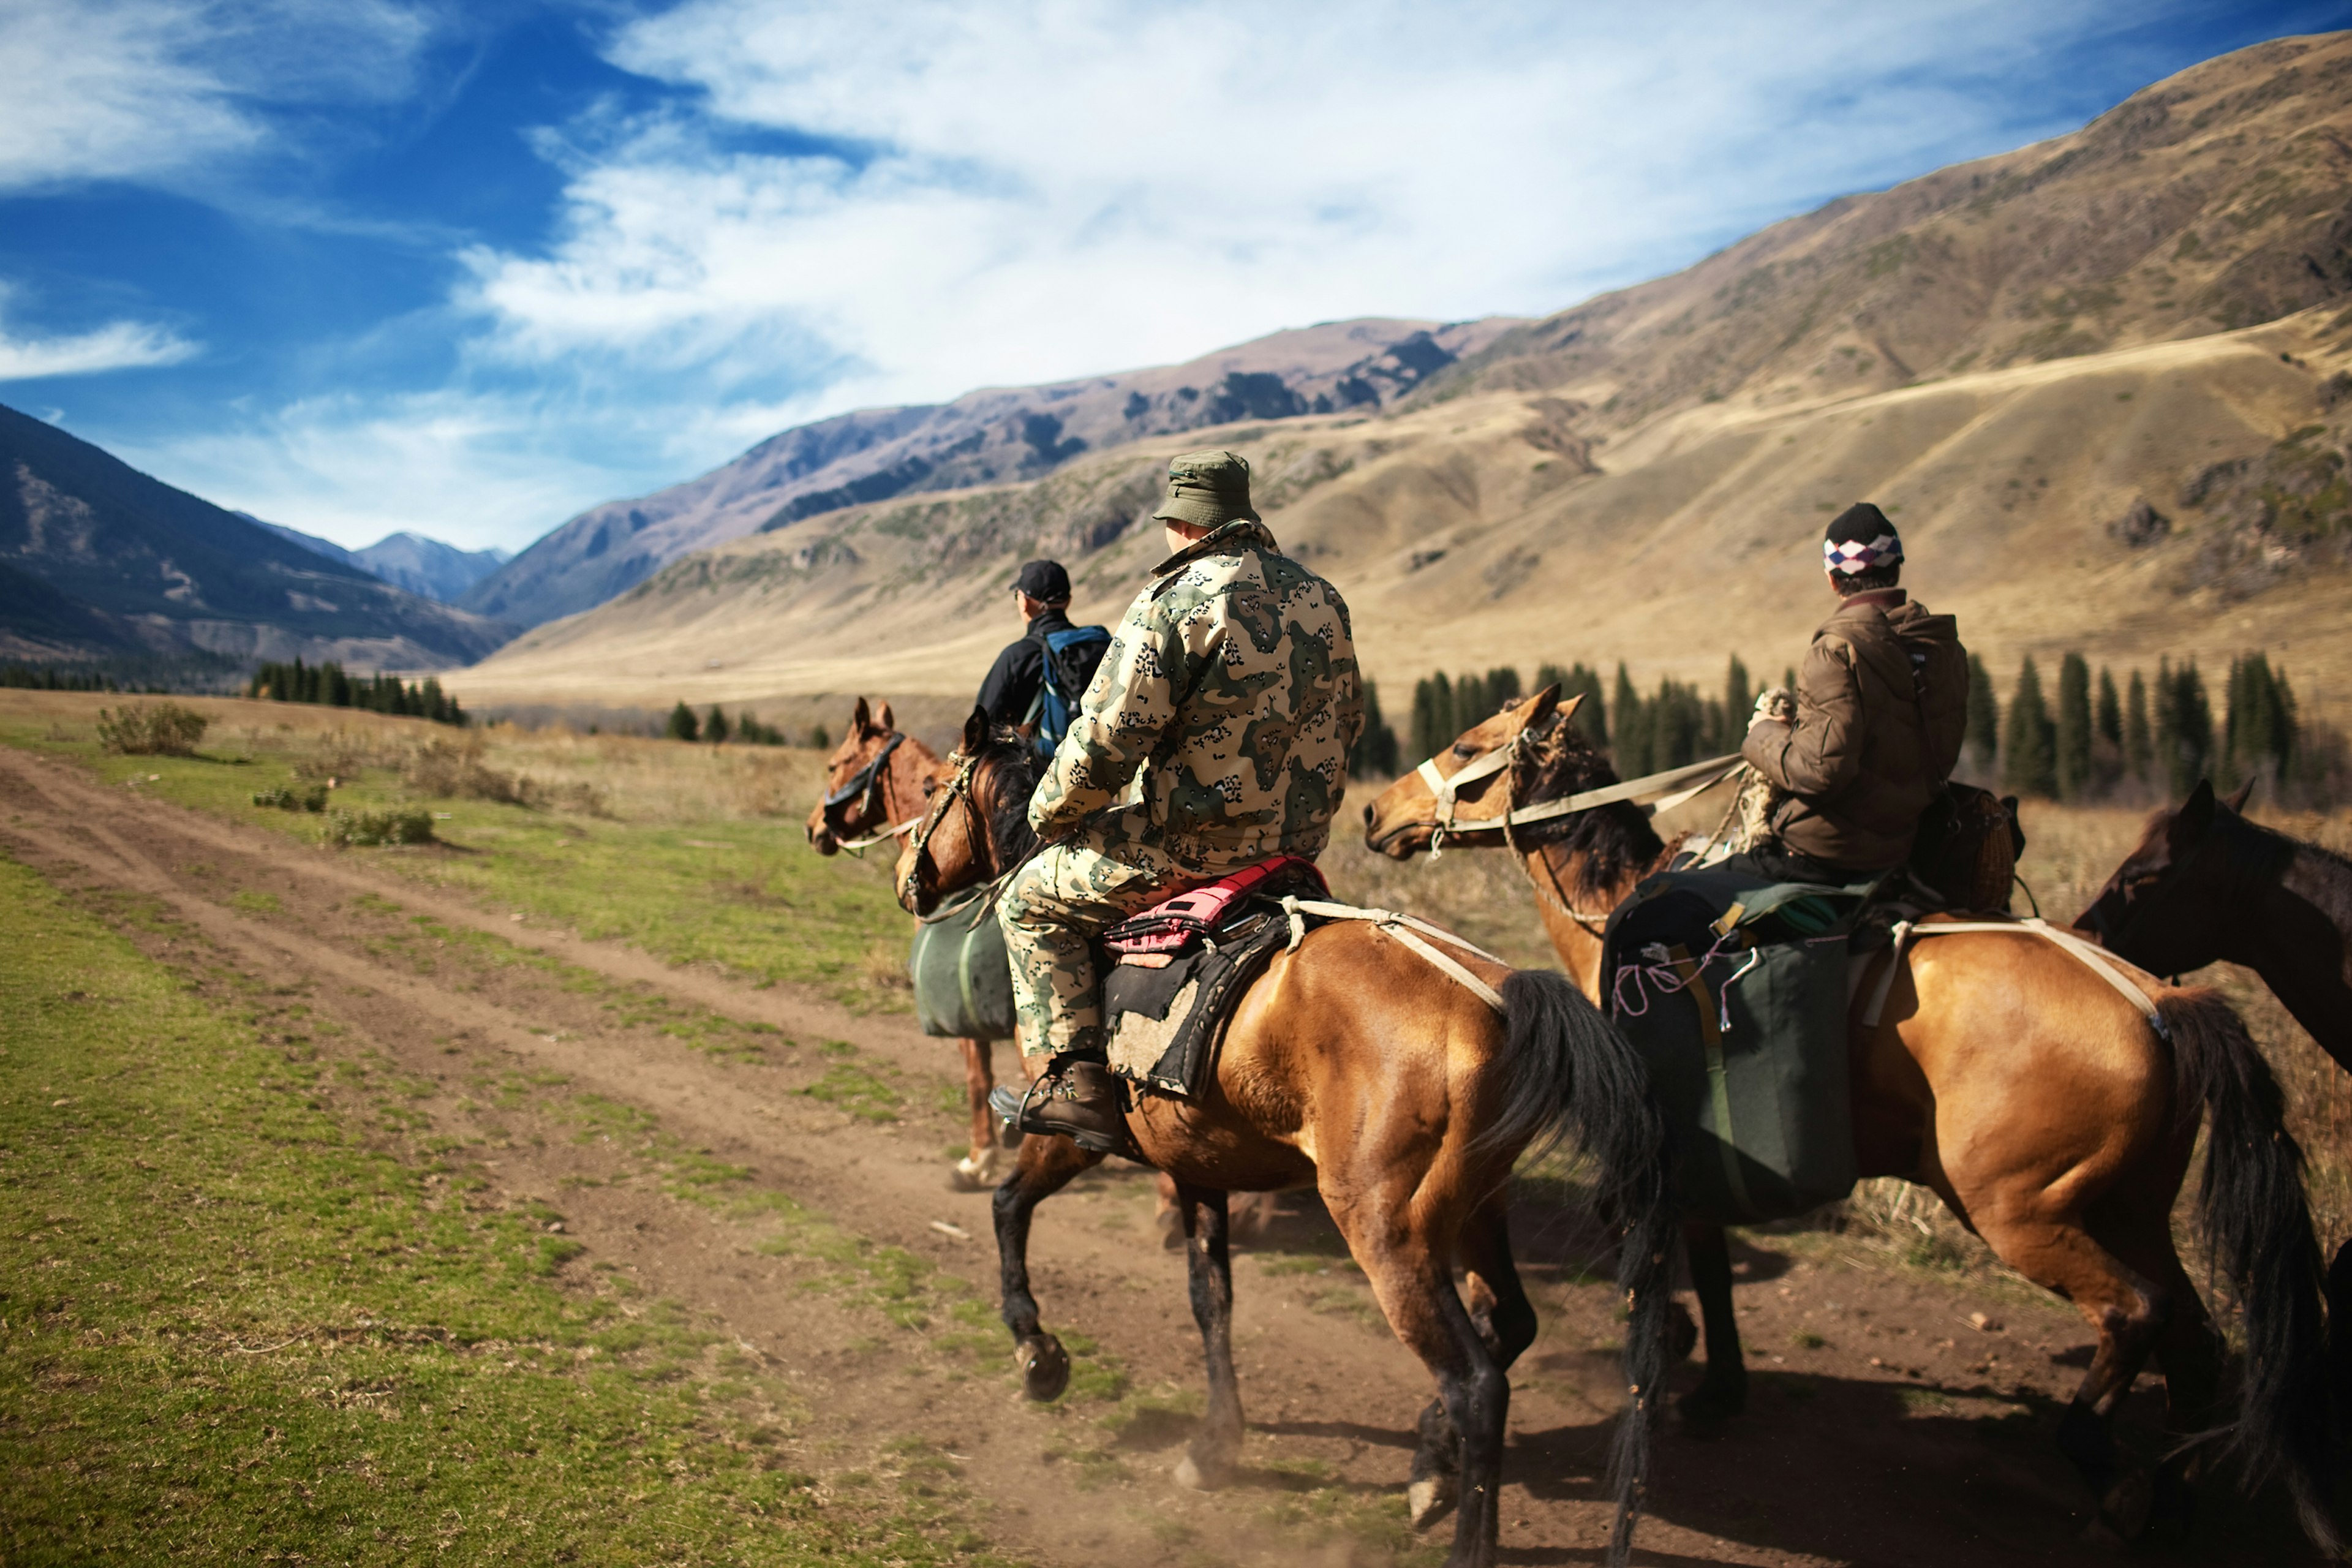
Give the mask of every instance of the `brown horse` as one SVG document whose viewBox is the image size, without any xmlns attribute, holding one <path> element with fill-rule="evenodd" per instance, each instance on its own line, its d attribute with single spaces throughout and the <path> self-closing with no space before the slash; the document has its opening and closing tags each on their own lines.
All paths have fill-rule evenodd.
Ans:
<svg viewBox="0 0 2352 1568">
<path fill-rule="evenodd" d="M 821 855 L 833 856 L 845 844 L 859 849 L 876 842 L 897 842 L 890 830 L 900 829 L 899 837 L 922 813 L 929 792 L 947 774 L 941 758 L 919 740 L 898 731 L 888 701 L 873 711 L 860 696 L 842 741 L 826 763 L 825 793 L 810 815 L 805 829 L 808 841 Z M 957 1043 L 963 1060 L 970 1112 L 969 1153 L 950 1168 L 950 1184 L 958 1191 L 979 1192 L 995 1184 L 1006 1163 L 1000 1125 L 986 1106 L 994 1080 L 992 1040 L 961 1037 Z"/>
<path fill-rule="evenodd" d="M 1230 1018 L 1212 1080 L 1192 1100 L 1144 1092 L 1127 1119 L 1139 1159 L 1173 1177 L 1182 1199 L 1193 1311 L 1202 1337 L 1211 1394 L 1205 1416 L 1177 1474 L 1189 1486 L 1219 1485 L 1237 1460 L 1244 1427 L 1229 1341 L 1232 1291 L 1226 1194 L 1315 1184 L 1397 1337 L 1429 1367 L 1440 1393 L 1423 1416 L 1409 1498 L 1418 1525 L 1458 1505 L 1452 1568 L 1495 1563 L 1510 1364 L 1535 1337 L 1535 1317 L 1511 1260 L 1505 1190 L 1515 1160 L 1528 1147 L 1570 1132 L 1597 1161 L 1603 1209 L 1629 1226 L 1621 1279 L 1635 1304 L 1625 1343 L 1631 1397 L 1618 1430 L 1612 1471 L 1619 1510 L 1611 1562 L 1628 1552 L 1663 1345 L 1670 1226 L 1663 1122 L 1629 1044 L 1558 975 L 1509 972 L 1466 952 L 1458 960 L 1501 995 L 1501 1013 L 1375 924 L 1344 921 L 1317 928 L 1271 963 Z M 956 771 L 907 844 L 898 866 L 902 902 L 926 911 L 946 892 L 1008 873 L 1036 847 L 1025 818 L 1038 768 L 1027 742 L 974 714 L 955 757 Z M 1029 1137 L 994 1202 L 1006 1321 L 1031 1398 L 1053 1399 L 1067 1382 L 1068 1360 L 1057 1340 L 1041 1329 L 1025 1257 L 1034 1206 L 1101 1158 L 1062 1138 Z"/>
<path fill-rule="evenodd" d="M 2141 839 L 2075 921 L 2121 957 L 2158 973 L 2179 974 L 2224 960 L 2253 969 L 2312 1037 L 2346 1069 L 2352 1070 L 2352 861 L 2256 824 L 2242 815 L 2252 784 L 2219 801 L 2210 783 L 2201 781 L 2179 809 L 2152 816 Z"/>
<path fill-rule="evenodd" d="M 2181 990 L 2139 975 L 2161 1028 L 2083 962 L 2041 937 L 2003 933 L 1945 935 L 1902 951 L 1880 1025 L 1864 1026 L 1865 1004 L 1891 958 L 1874 958 L 1849 1016 L 1853 1138 L 1864 1175 L 1895 1175 L 1928 1186 L 2011 1268 L 2074 1303 L 2097 1336 L 2096 1353 L 2057 1436 L 2098 1499 L 2097 1530 L 2129 1539 L 2154 1516 L 2185 1516 L 2205 1447 L 2183 1444 L 2150 1475 L 2121 1468 L 2111 1428 L 2115 1409 L 2151 1353 L 2165 1373 L 2168 1426 L 2185 1439 L 2208 1431 L 2216 1408 L 2221 1342 L 2174 1248 L 2168 1218 L 2204 1112 L 2213 1122 L 2200 1210 L 2216 1258 L 2244 1308 L 2250 1350 L 2233 1437 L 2255 1478 L 2282 1471 L 2313 1538 L 2333 1548 L 2324 1473 L 2328 1420 L 2318 1256 L 2302 1184 L 2302 1155 L 2284 1128 L 2281 1091 L 2235 1014 L 2211 990 Z M 1511 833 L 1556 950 L 1587 995 L 1600 996 L 1602 921 L 1667 854 L 1639 808 L 1619 802 Z M 1443 777 L 1507 748 L 1510 764 L 1461 790 L 1448 843 L 1503 845 L 1500 821 L 1510 810 L 1616 782 L 1605 759 L 1578 735 L 1550 687 L 1466 731 L 1432 763 Z M 1722 1229 L 1692 1226 L 1685 1236 L 1706 1329 L 1707 1371 L 1692 1409 L 1704 1421 L 1738 1410 L 1745 1393 Z M 1434 792 L 1420 775 L 1406 775 L 1365 811 L 1370 847 L 1401 859 L 1429 845 L 1436 822 Z"/>
</svg>

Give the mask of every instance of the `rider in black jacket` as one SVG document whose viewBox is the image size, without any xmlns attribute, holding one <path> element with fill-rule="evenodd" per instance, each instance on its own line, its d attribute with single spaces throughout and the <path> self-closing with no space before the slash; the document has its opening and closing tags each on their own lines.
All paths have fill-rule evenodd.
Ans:
<svg viewBox="0 0 2352 1568">
<path fill-rule="evenodd" d="M 1032 708 L 1039 695 L 1046 634 L 1072 629 L 1066 612 L 1072 593 L 1067 573 L 1058 562 L 1034 559 L 1024 564 L 1010 586 L 1026 627 L 1022 638 L 1002 649 L 981 688 L 976 700 L 995 724 L 1017 725 L 1033 719 Z"/>
</svg>

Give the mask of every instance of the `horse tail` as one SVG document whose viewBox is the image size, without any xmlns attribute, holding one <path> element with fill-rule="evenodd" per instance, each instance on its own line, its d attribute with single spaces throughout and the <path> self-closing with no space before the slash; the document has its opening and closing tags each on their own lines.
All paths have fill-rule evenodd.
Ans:
<svg viewBox="0 0 2352 1568">
<path fill-rule="evenodd" d="M 2212 989 L 2168 989 L 2156 1003 L 2173 1046 L 2179 1106 L 2202 1107 L 2209 1120 L 2208 1154 L 2197 1204 L 2215 1266 L 2229 1281 L 2243 1313 L 2247 1346 L 2239 1415 L 2230 1444 L 2245 1460 L 2250 1489 L 2275 1474 L 2284 1479 L 2310 1539 L 2332 1558 L 2340 1547 L 2327 1502 L 2331 1403 L 2321 1255 L 2311 1224 L 2305 1185 L 2303 1152 L 2284 1122 L 2284 1097 L 2276 1079 L 2235 1011 Z"/>
<path fill-rule="evenodd" d="M 1647 1068 L 1627 1039 L 1565 977 L 1549 972 L 1520 970 L 1501 984 L 1507 1041 L 1498 1065 L 1504 1078 L 1502 1116 L 1473 1142 L 1472 1152 L 1517 1151 L 1571 1137 L 1597 1166 L 1599 1212 L 1623 1227 L 1617 1279 L 1630 1308 L 1623 1359 L 1630 1396 L 1612 1447 L 1610 1484 L 1618 1509 L 1608 1559 L 1613 1568 L 1627 1562 L 1645 1483 L 1652 1426 L 1664 1370 L 1670 1257 L 1676 1219 L 1672 1205 L 1666 1123 L 1654 1098 Z"/>
</svg>

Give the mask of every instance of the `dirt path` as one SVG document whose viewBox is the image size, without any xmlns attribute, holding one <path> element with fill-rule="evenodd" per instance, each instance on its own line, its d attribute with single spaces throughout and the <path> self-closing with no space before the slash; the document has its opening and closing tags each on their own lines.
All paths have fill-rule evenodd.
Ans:
<svg viewBox="0 0 2352 1568">
<path fill-rule="evenodd" d="M 712 1318 L 804 1389 L 808 1418 L 797 1439 L 813 1455 L 885 1455 L 911 1436 L 949 1457 L 998 1546 L 1051 1561 L 1191 1562 L 1292 1556 L 1318 1538 L 1333 1560 L 1381 1553 L 1428 1381 L 1377 1321 L 1310 1198 L 1236 1269 L 1236 1347 L 1251 1433 L 1244 1479 L 1215 1497 L 1181 1491 L 1167 1479 L 1187 1424 L 1151 1401 L 1126 1401 L 1114 1434 L 1103 1402 L 1040 1409 L 1018 1401 L 994 1352 L 979 1369 L 919 1340 L 877 1337 L 872 1314 L 800 1289 L 810 1265 L 761 1251 L 744 1225 L 625 1178 L 625 1140 L 579 1136 L 581 1105 L 649 1114 L 678 1145 L 753 1171 L 757 1183 L 992 1292 L 986 1198 L 946 1191 L 942 1153 L 958 1137 L 948 1051 L 899 1019 L 862 1017 L 785 987 L 757 990 L 433 892 L 361 854 L 331 853 L 100 784 L 69 766 L 0 747 L 0 845 L 63 884 L 157 900 L 222 959 L 294 990 L 344 1027 L 337 1053 L 382 1059 L 417 1085 L 407 1110 L 467 1149 L 509 1197 L 549 1202 L 594 1265 L 629 1271 L 647 1292 Z M 2088 1336 L 2070 1313 L 2009 1283 L 1934 1279 L 1811 1260 L 1795 1246 L 1743 1253 L 1739 1304 L 1758 1379 L 1749 1415 L 1711 1443 L 1671 1434 L 1660 1445 L 1642 1557 L 1659 1563 L 2080 1562 L 2084 1498 L 2051 1441 L 2057 1406 L 2087 1358 Z M 1515 1220 L 1544 1333 L 1516 1371 L 1503 1547 L 1514 1563 L 1597 1561 L 1608 1518 L 1597 1479 L 1616 1389 L 1613 1306 L 1576 1217 L 1528 1208 Z M 1034 1251 L 1048 1325 L 1092 1336 L 1139 1392 L 1196 1390 L 1196 1347 L 1177 1258 L 1159 1247 L 1143 1173 L 1094 1174 L 1042 1212 Z M 2209 1486 L 2203 1526 L 2184 1561 L 2273 1563 L 2307 1559 L 2276 1506 L 2245 1507 Z M 656 1014 L 676 1004 L 782 1031 L 756 1058 L 662 1033 Z M 904 1100 L 895 1123 L 861 1121 L 819 1093 L 857 1064 L 879 1064 Z M 147 939 L 189 963 L 186 936 Z M 2143 1390 L 2133 1414 L 2152 1429 L 2152 1397 Z"/>
</svg>

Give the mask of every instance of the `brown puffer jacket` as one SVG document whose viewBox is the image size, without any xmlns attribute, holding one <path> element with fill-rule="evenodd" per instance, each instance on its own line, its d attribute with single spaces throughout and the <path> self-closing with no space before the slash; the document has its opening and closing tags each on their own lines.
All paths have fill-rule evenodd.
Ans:
<svg viewBox="0 0 2352 1568">
<path fill-rule="evenodd" d="M 1958 762 L 1964 740 L 1968 679 L 1966 658 L 1953 617 L 1931 614 L 1895 589 L 1854 595 L 1818 629 L 1799 674 L 1795 725 L 1762 720 L 1750 728 L 1742 755 L 1790 797 L 1775 811 L 1771 823 L 1788 849 L 1852 871 L 1875 873 L 1900 864 L 1910 853 L 1920 816 Z"/>
</svg>

